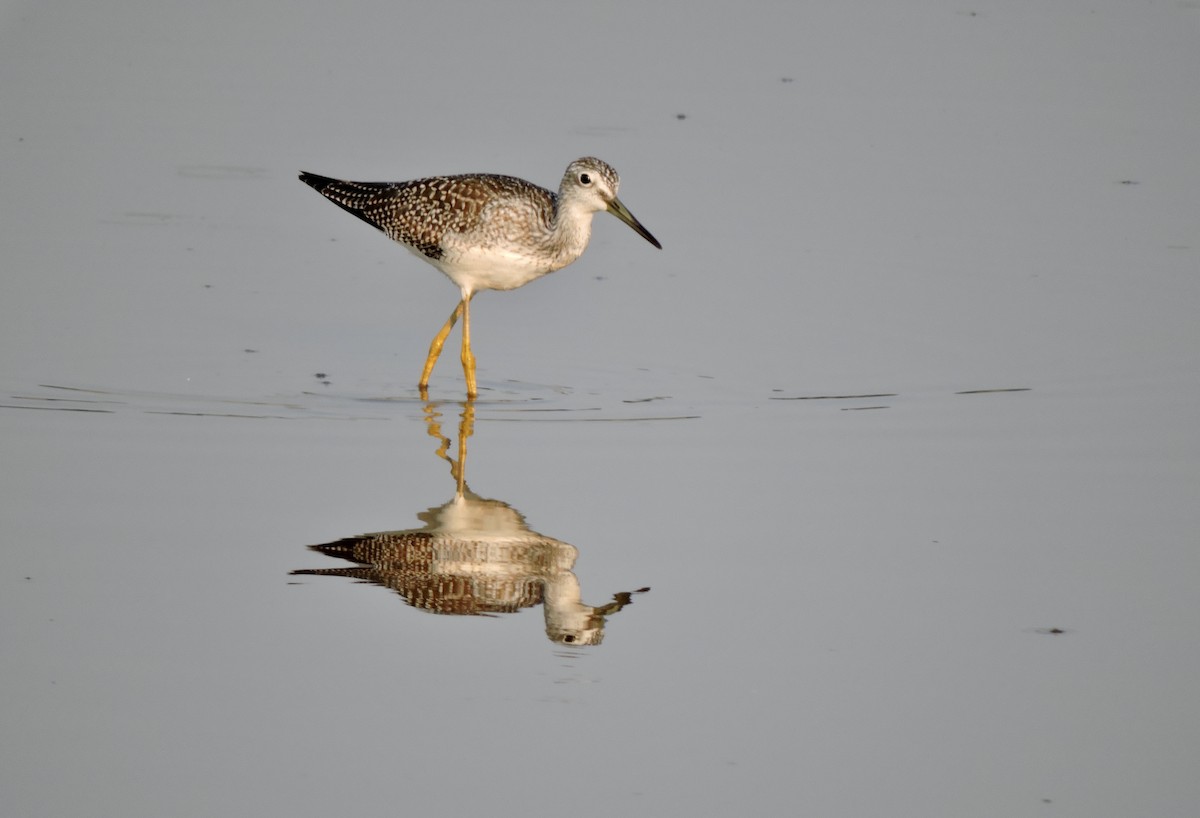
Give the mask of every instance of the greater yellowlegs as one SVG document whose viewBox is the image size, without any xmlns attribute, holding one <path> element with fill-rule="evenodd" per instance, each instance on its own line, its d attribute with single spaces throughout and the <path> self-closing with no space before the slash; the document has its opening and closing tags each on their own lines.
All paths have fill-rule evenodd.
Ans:
<svg viewBox="0 0 1200 818">
<path fill-rule="evenodd" d="M 469 304 L 475 292 L 485 289 L 510 290 L 569 265 L 581 255 L 589 241 L 593 213 L 608 210 L 656 247 L 662 247 L 617 198 L 619 176 L 613 168 L 599 159 L 587 156 L 569 164 L 556 194 L 519 178 L 490 174 L 439 176 L 404 182 L 365 182 L 343 181 L 303 172 L 299 178 L 339 206 L 377 228 L 441 271 L 461 289 L 461 300 L 433 340 L 418 384 L 423 394 L 447 336 L 459 318 L 463 320 L 461 357 L 469 398 L 476 397 L 475 359 L 470 347 Z"/>
</svg>

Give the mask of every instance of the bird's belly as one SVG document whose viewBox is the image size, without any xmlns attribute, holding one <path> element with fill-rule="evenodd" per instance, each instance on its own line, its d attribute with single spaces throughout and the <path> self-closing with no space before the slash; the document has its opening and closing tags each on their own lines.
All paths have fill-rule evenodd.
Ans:
<svg viewBox="0 0 1200 818">
<path fill-rule="evenodd" d="M 564 265 L 555 263 L 550 259 L 534 257 L 513 251 L 493 247 L 484 249 L 449 250 L 434 264 L 460 288 L 468 288 L 473 291 L 482 289 L 505 290 L 515 289 Z"/>
</svg>

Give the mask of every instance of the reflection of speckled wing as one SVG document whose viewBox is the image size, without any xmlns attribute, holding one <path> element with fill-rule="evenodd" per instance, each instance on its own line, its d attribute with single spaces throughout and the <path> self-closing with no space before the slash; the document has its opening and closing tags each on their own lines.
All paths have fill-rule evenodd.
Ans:
<svg viewBox="0 0 1200 818">
<path fill-rule="evenodd" d="M 434 535 L 424 531 L 396 531 L 350 537 L 324 544 L 309 546 L 314 550 L 329 556 L 363 564 L 388 565 L 407 563 L 427 568 L 431 560 L 430 550 Z"/>
<path fill-rule="evenodd" d="M 499 545 L 482 542 L 449 540 L 434 533 L 421 531 L 396 531 L 352 537 L 310 548 L 329 556 L 360 563 L 355 567 L 294 570 L 293 575 L 326 575 L 341 576 L 390 588 L 400 594 L 412 607 L 441 614 L 478 615 L 513 612 L 542 603 L 545 575 L 554 564 L 555 544 L 573 548 L 552 539 L 532 537 L 525 543 Z M 448 561 L 484 569 L 494 564 L 496 569 L 457 573 L 444 567 Z"/>
<path fill-rule="evenodd" d="M 386 233 L 389 237 L 410 247 L 435 260 L 443 257 L 442 237 L 448 232 L 459 233 L 469 232 L 478 226 L 485 205 L 501 197 L 548 198 L 550 193 L 518 178 L 495 175 L 441 176 L 406 182 L 358 182 L 337 180 L 304 172 L 301 179 L 339 206 Z"/>
</svg>

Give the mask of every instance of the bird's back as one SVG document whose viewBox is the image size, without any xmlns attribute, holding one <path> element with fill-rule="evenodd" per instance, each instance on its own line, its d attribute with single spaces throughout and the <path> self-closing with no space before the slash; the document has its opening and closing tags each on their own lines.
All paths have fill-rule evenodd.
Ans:
<svg viewBox="0 0 1200 818">
<path fill-rule="evenodd" d="M 440 176 L 404 182 L 360 182 L 340 180 L 303 172 L 300 178 L 335 204 L 434 262 L 441 261 L 452 248 L 453 241 L 469 237 L 472 244 L 501 246 L 540 228 L 548 233 L 553 222 L 556 195 L 547 190 L 515 177 L 491 174 Z"/>
</svg>

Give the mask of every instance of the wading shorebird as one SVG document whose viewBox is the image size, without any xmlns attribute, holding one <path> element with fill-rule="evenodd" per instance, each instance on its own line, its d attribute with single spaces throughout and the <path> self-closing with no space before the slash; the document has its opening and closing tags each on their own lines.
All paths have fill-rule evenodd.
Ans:
<svg viewBox="0 0 1200 818">
<path fill-rule="evenodd" d="M 613 214 L 657 248 L 662 246 L 617 198 L 619 176 L 613 168 L 597 158 L 584 157 L 569 164 L 556 193 L 515 177 L 490 174 L 439 176 L 403 182 L 348 182 L 304 172 L 298 178 L 345 210 L 377 228 L 446 275 L 461 290 L 461 300 L 433 340 L 418 384 L 423 396 L 447 336 L 461 316 L 463 324 L 461 357 L 469 399 L 477 396 L 475 357 L 470 346 L 470 301 L 478 290 L 513 290 L 577 260 L 588 245 L 593 214 L 604 210 Z"/>
</svg>

